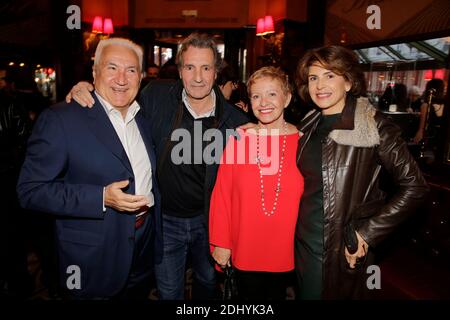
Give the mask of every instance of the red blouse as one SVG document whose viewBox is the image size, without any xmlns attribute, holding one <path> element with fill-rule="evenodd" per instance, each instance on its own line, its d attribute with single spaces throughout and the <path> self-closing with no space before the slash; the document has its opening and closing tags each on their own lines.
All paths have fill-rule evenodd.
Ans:
<svg viewBox="0 0 450 320">
<path fill-rule="evenodd" d="M 294 269 L 294 236 L 300 200 L 303 190 L 303 179 L 296 165 L 296 154 L 299 137 L 297 133 L 286 136 L 286 143 L 284 160 L 280 180 L 280 189 L 277 206 L 273 215 L 269 216 L 264 214 L 262 207 L 262 198 L 260 173 L 256 160 L 257 150 L 256 135 L 239 130 L 240 139 L 230 138 L 224 151 L 215 186 L 212 194 L 210 210 L 209 227 L 210 243 L 215 246 L 231 249 L 232 264 L 241 270 L 250 271 L 285 272 Z M 278 136 L 260 136 L 260 142 L 259 153 L 262 158 L 262 169 L 265 198 L 266 213 L 270 213 L 274 204 L 283 139 L 283 135 Z"/>
</svg>

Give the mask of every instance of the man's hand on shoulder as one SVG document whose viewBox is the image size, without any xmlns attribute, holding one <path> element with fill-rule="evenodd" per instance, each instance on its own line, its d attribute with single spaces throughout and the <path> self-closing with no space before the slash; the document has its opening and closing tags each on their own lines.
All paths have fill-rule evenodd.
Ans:
<svg viewBox="0 0 450 320">
<path fill-rule="evenodd" d="M 73 98 L 76 102 L 77 102 L 83 107 L 87 107 L 91 108 L 95 102 L 91 94 L 90 94 L 94 89 L 93 85 L 88 82 L 82 81 L 75 85 L 67 95 L 65 99 L 67 103 L 70 103 Z"/>
<path fill-rule="evenodd" d="M 238 127 L 238 129 L 245 130 L 243 131 L 251 129 L 256 129 L 258 125 L 256 123 L 248 122 Z"/>
</svg>

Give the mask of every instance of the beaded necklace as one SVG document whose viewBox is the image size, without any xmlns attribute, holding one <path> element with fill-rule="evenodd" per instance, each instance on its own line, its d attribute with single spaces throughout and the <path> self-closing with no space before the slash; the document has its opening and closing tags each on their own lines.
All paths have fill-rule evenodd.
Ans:
<svg viewBox="0 0 450 320">
<path fill-rule="evenodd" d="M 282 146 L 281 156 L 280 163 L 278 171 L 277 179 L 277 183 L 275 191 L 275 197 L 273 205 L 271 210 L 269 213 L 266 209 L 265 202 L 265 197 L 263 176 L 262 172 L 261 163 L 263 162 L 263 158 L 260 155 L 259 132 L 259 125 L 257 131 L 257 154 L 256 161 L 258 166 L 260 179 L 261 199 L 262 208 L 264 215 L 270 217 L 275 213 L 278 201 L 280 190 L 281 192 L 281 178 L 283 166 L 285 151 L 287 131 L 287 124 L 285 120 L 283 127 L 284 131 Z"/>
</svg>

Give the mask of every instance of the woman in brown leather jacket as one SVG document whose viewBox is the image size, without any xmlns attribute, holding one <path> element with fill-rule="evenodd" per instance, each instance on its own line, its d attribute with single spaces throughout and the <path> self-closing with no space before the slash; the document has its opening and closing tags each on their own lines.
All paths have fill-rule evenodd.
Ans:
<svg viewBox="0 0 450 320">
<path fill-rule="evenodd" d="M 406 143 L 401 139 L 399 128 L 377 111 L 363 96 L 365 92 L 364 76 L 359 68 L 358 59 L 352 51 L 338 46 L 329 46 L 308 51 L 299 63 L 296 74 L 296 82 L 300 96 L 306 101 L 312 102 L 315 107 L 302 121 L 299 128 L 303 133 L 297 154 L 297 164 L 304 178 L 305 183 L 296 230 L 295 245 L 296 271 L 299 280 L 299 299 L 360 299 L 370 297 L 366 282 L 375 269 L 368 267 L 374 263 L 372 248 L 376 246 L 416 209 L 427 193 L 428 187 L 416 163 L 408 151 Z M 394 194 L 388 194 L 380 188 L 380 178 L 385 172 L 395 186 Z M 344 233 L 356 240 L 355 252 L 351 254 L 345 245 Z"/>
</svg>

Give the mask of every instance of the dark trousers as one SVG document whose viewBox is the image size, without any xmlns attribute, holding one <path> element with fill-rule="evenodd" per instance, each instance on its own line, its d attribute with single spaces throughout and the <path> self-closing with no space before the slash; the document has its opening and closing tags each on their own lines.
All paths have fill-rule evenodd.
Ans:
<svg viewBox="0 0 450 320">
<path fill-rule="evenodd" d="M 150 233 L 150 225 L 152 222 L 150 215 L 153 214 L 153 207 L 150 213 L 146 218 L 144 223 L 140 228 L 136 230 L 135 237 L 135 244 L 132 264 L 126 287 L 113 299 L 126 300 L 147 300 L 151 290 L 151 278 L 152 266 L 145 257 L 147 257 L 147 250 L 153 250 L 152 243 L 153 239 Z"/>
<path fill-rule="evenodd" d="M 236 276 L 239 298 L 243 300 L 286 300 L 286 291 L 288 272 L 265 272 L 243 271 L 236 269 Z"/>
</svg>

